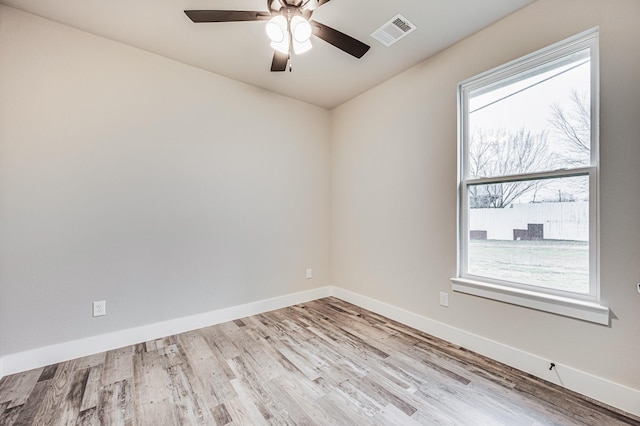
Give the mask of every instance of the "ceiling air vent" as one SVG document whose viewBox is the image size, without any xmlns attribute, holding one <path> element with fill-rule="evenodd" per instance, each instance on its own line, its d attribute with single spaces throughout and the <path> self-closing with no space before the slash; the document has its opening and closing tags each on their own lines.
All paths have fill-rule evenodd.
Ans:
<svg viewBox="0 0 640 426">
<path fill-rule="evenodd" d="M 383 44 L 388 47 L 418 28 L 410 22 L 404 17 L 399 14 L 392 18 L 370 35 Z"/>
</svg>

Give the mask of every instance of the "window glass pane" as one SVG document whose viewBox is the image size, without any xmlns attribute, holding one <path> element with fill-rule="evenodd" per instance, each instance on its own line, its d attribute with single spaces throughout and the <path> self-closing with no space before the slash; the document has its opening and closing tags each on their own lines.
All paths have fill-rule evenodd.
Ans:
<svg viewBox="0 0 640 426">
<path fill-rule="evenodd" d="M 538 66 L 491 84 L 469 92 L 468 105 L 468 174 L 469 178 L 503 176 L 554 170 L 562 168 L 590 166 L 591 127 L 590 86 L 590 49 L 583 49 L 572 54 Z"/>
<path fill-rule="evenodd" d="M 584 294 L 589 294 L 589 205 L 588 176 L 569 177 L 478 185 L 469 185 L 468 190 L 469 204 L 467 273 L 476 276 Z"/>
</svg>

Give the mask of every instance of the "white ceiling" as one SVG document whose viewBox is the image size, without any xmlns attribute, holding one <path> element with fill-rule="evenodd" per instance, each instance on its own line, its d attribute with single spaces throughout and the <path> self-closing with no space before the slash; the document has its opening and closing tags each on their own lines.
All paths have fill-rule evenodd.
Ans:
<svg viewBox="0 0 640 426">
<path fill-rule="evenodd" d="M 267 10 L 267 0 L 0 0 L 0 3 L 86 31 L 278 93 L 326 108 L 335 107 L 528 4 L 535 0 L 333 0 L 319 7 L 313 14 L 313 19 L 358 39 L 372 47 L 360 60 L 355 58 L 319 39 L 312 38 L 313 50 L 292 59 L 293 72 L 269 72 L 273 55 L 264 28 L 266 22 L 192 23 L 182 11 L 191 9 Z M 389 48 L 370 37 L 371 33 L 399 13 L 419 28 Z"/>
</svg>

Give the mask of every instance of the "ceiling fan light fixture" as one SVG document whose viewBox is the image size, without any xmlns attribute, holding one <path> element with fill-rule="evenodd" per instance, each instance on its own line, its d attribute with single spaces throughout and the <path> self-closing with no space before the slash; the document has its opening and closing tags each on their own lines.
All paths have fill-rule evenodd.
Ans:
<svg viewBox="0 0 640 426">
<path fill-rule="evenodd" d="M 306 40 L 305 42 L 297 42 L 294 38 L 293 43 L 294 52 L 296 55 L 304 53 L 308 51 L 312 48 L 312 45 L 310 40 Z"/>
<path fill-rule="evenodd" d="M 286 38 L 287 32 L 287 21 L 285 17 L 281 15 L 277 15 L 267 22 L 265 29 L 268 36 L 271 41 L 275 43 L 280 43 Z"/>
<path fill-rule="evenodd" d="M 279 52 L 284 54 L 288 54 L 289 52 L 289 42 L 288 38 L 286 38 L 281 42 L 280 43 L 272 42 L 270 43 L 270 47 Z"/>
<path fill-rule="evenodd" d="M 268 36 L 271 41 L 270 47 L 275 50 L 284 54 L 289 54 L 289 44 L 288 23 L 286 18 L 282 15 L 277 15 L 268 22 L 265 28 Z"/>
<path fill-rule="evenodd" d="M 291 25 L 292 39 L 294 51 L 295 54 L 301 54 L 309 51 L 312 47 L 310 39 L 312 32 L 311 24 L 304 18 L 302 16 L 296 15 L 291 18 Z"/>
<path fill-rule="evenodd" d="M 312 28 L 310 23 L 305 19 L 301 16 L 296 15 L 292 17 L 291 22 L 292 36 L 296 42 L 303 43 L 309 40 L 312 34 Z"/>
</svg>

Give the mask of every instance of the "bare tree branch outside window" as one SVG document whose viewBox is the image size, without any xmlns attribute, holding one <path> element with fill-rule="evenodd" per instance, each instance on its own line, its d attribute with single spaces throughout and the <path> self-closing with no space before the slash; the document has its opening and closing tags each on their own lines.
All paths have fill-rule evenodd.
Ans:
<svg viewBox="0 0 640 426">
<path fill-rule="evenodd" d="M 501 129 L 497 130 L 478 130 L 471 136 L 469 151 L 469 169 L 472 177 L 485 177 L 513 175 L 553 169 L 555 165 L 555 156 L 549 154 L 547 132 L 543 132 L 536 134 L 521 129 L 515 132 L 510 132 Z M 470 187 L 470 208 L 505 208 L 526 194 L 536 192 L 543 183 L 539 181 L 516 181 Z"/>
<path fill-rule="evenodd" d="M 562 156 L 562 160 L 567 164 L 571 166 L 587 166 L 590 162 L 591 130 L 591 113 L 590 100 L 586 93 L 580 94 L 574 88 L 570 94 L 570 106 L 567 110 L 556 103 L 551 106 L 551 117 L 548 121 L 553 127 L 558 138 L 566 143 L 567 147 L 567 153 Z"/>
</svg>

